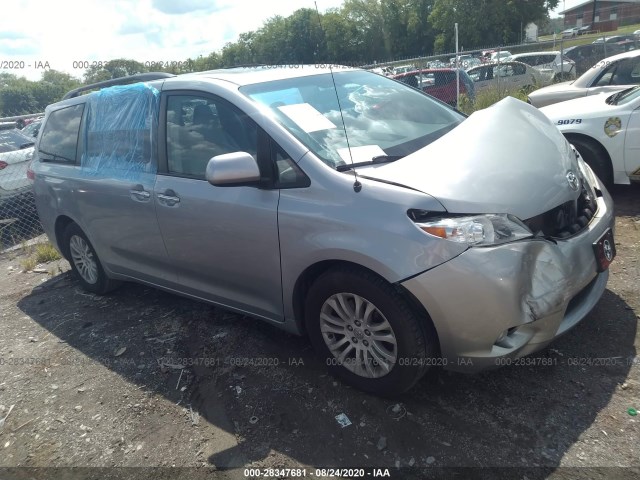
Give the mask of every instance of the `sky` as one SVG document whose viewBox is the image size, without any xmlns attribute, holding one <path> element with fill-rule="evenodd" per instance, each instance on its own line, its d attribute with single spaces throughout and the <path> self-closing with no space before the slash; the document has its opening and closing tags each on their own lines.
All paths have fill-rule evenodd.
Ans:
<svg viewBox="0 0 640 480">
<path fill-rule="evenodd" d="M 565 11 L 563 10 L 568 9 L 580 4 L 584 3 L 586 0 L 560 0 L 558 8 L 553 12 L 551 13 L 551 17 L 555 17 L 560 16 L 560 12 Z"/>
<path fill-rule="evenodd" d="M 228 42 L 237 40 L 239 34 L 260 28 L 267 19 L 275 15 L 286 16 L 303 7 L 315 8 L 312 0 L 209 0 L 65 0 L 61 2 L 34 0 L 9 0 L 3 7 L 3 13 L 0 17 L 0 72 L 8 72 L 34 80 L 40 79 L 43 68 L 59 69 L 81 79 L 87 64 L 121 58 L 133 59 L 142 62 L 179 61 L 218 51 Z M 316 0 L 320 12 L 341 5 L 343 0 Z M 565 0 L 566 9 L 578 4 L 584 0 Z M 557 12 L 564 10 L 562 0 Z"/>
<path fill-rule="evenodd" d="M 220 50 L 227 42 L 236 40 L 239 34 L 260 28 L 266 20 L 275 15 L 287 16 L 302 7 L 315 8 L 313 0 L 182 0 L 64 0 L 60 2 L 36 0 L 9 0 L 3 6 L 0 21 L 0 71 L 12 73 L 33 80 L 39 80 L 44 67 L 66 72 L 81 79 L 87 62 L 103 62 L 118 58 L 127 58 L 142 62 L 181 61 Z M 316 0 L 320 12 L 342 5 L 342 0 Z"/>
</svg>

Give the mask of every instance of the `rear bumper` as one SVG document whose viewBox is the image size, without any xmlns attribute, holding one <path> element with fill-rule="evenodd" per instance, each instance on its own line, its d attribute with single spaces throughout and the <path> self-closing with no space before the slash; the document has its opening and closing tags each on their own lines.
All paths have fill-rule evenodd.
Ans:
<svg viewBox="0 0 640 480">
<path fill-rule="evenodd" d="M 486 248 L 472 248 L 448 262 L 403 283 L 404 287 L 418 299 L 429 313 L 438 334 L 442 356 L 441 363 L 448 369 L 469 372 L 477 371 L 505 364 L 504 358 L 517 358 L 539 350 L 580 322 L 594 307 L 604 292 L 608 278 L 608 271 L 597 273 L 596 260 L 592 245 L 609 229 L 614 227 L 613 202 L 605 190 L 598 200 L 598 211 L 588 226 L 574 237 L 554 243 L 546 240 L 530 240 Z"/>
</svg>

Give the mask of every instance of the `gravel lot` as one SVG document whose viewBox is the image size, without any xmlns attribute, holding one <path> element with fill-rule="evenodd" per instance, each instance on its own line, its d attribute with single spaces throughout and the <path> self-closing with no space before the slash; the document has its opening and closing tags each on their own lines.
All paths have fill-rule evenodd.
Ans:
<svg viewBox="0 0 640 480">
<path fill-rule="evenodd" d="M 0 433 L 0 478 L 53 478 L 65 472 L 66 478 L 178 478 L 199 478 L 247 478 L 244 468 L 307 468 L 307 478 L 320 467 L 388 468 L 392 478 L 452 477 L 507 478 L 638 478 L 640 474 L 640 417 L 629 415 L 629 407 L 640 409 L 640 370 L 638 322 L 640 315 L 640 186 L 615 188 L 617 252 L 608 288 L 598 306 L 577 328 L 526 362 L 472 376 L 433 370 L 414 390 L 396 400 L 382 399 L 353 390 L 329 377 L 314 356 L 308 340 L 286 334 L 261 322 L 143 286 L 128 284 L 104 298 L 82 292 L 64 260 L 42 266 L 48 273 L 22 273 L 25 249 L 0 254 L 0 418 L 7 416 Z M 13 467 L 190 467 L 173 469 L 39 470 Z M 352 424 L 342 428 L 334 418 L 343 412 Z"/>
</svg>

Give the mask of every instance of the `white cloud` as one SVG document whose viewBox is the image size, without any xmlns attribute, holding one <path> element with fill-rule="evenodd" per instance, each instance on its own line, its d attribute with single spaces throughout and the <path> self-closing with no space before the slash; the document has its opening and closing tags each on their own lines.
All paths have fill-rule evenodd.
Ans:
<svg viewBox="0 0 640 480">
<path fill-rule="evenodd" d="M 211 12 L 219 10 L 219 8 L 215 2 L 211 0 L 183 0 L 179 1 L 173 0 L 153 0 L 152 3 L 153 7 L 159 11 L 170 15 L 179 14 L 179 15 L 189 13 Z"/>
<path fill-rule="evenodd" d="M 289 15 L 299 8 L 315 8 L 313 1 L 293 2 L 286 0 L 273 0 L 267 2 L 220 0 L 114 0 L 106 2 L 101 0 L 66 0 L 63 8 L 56 2 L 43 2 L 39 0 L 10 1 L 3 8 L 3 14 L 0 18 L 0 60 L 24 61 L 26 65 L 34 65 L 38 62 L 48 62 L 50 68 L 66 72 L 81 78 L 84 72 L 83 68 L 73 68 L 80 62 L 107 61 L 117 58 L 125 58 L 140 61 L 179 61 L 220 50 L 227 42 L 236 40 L 239 34 L 260 28 L 267 19 L 275 15 Z M 2 70 L 35 80 L 40 78 L 42 69 L 26 68 L 22 70 Z M 317 0 L 319 11 L 341 6 L 343 0 Z M 17 27 L 16 18 L 29 18 Z"/>
</svg>

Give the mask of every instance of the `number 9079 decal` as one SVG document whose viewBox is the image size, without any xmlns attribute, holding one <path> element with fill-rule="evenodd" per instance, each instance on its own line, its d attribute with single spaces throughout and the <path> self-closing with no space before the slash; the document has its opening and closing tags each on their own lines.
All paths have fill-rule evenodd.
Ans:
<svg viewBox="0 0 640 480">
<path fill-rule="evenodd" d="M 568 120 L 558 120 L 557 125 L 563 125 L 580 124 L 582 123 L 582 119 L 570 119 Z"/>
</svg>

